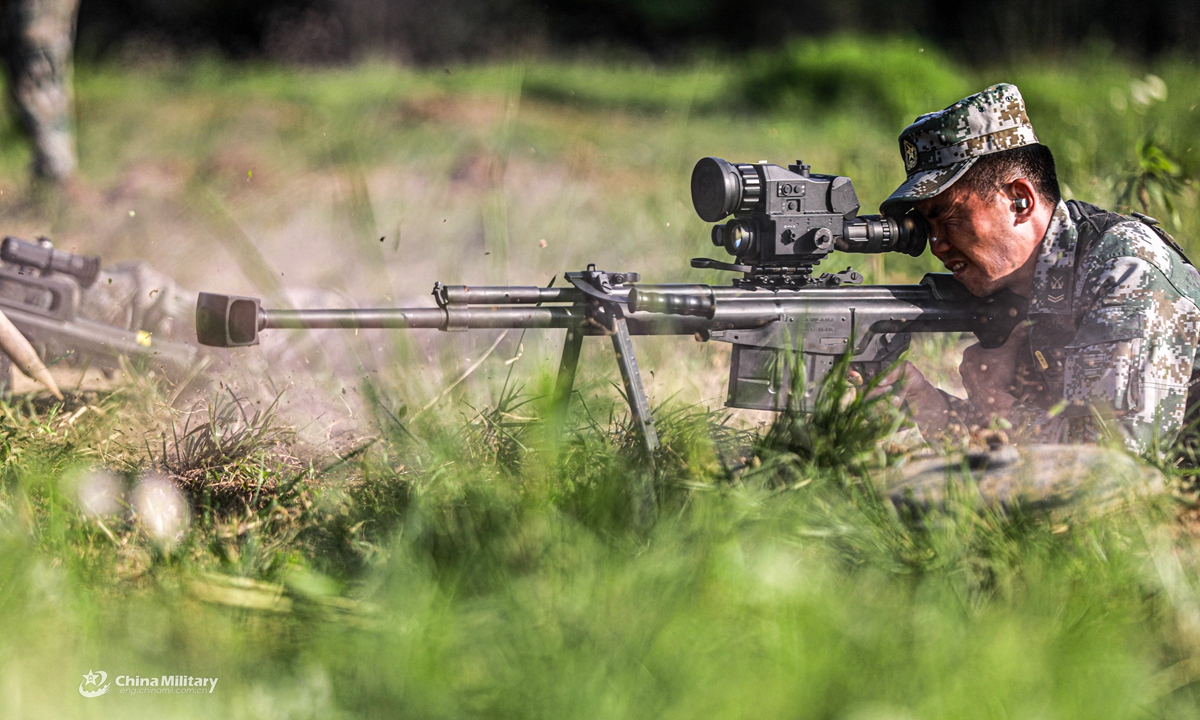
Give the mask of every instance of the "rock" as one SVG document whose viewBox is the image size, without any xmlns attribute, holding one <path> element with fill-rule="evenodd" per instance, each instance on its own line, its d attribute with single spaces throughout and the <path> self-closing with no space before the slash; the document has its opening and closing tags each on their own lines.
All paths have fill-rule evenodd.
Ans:
<svg viewBox="0 0 1200 720">
<path fill-rule="evenodd" d="M 1057 515 L 1098 515 L 1128 503 L 1158 495 L 1166 491 L 1166 480 L 1160 471 L 1145 465 L 1122 451 L 1090 445 L 1032 445 L 1023 447 L 1004 446 L 988 451 L 919 460 L 881 473 L 875 480 L 901 513 L 919 516 L 958 503 L 1010 512 L 1019 507 L 1022 511 L 1051 512 Z"/>
</svg>

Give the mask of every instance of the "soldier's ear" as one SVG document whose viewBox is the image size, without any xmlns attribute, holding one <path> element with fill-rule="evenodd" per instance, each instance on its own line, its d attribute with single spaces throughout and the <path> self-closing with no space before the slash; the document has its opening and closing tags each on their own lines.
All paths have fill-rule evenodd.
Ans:
<svg viewBox="0 0 1200 720">
<path fill-rule="evenodd" d="M 1031 182 L 1025 178 L 1018 178 L 1005 186 L 1003 193 L 1011 203 L 1011 207 L 1018 222 L 1023 222 L 1032 216 L 1033 209 L 1037 203 L 1036 191 Z"/>
</svg>

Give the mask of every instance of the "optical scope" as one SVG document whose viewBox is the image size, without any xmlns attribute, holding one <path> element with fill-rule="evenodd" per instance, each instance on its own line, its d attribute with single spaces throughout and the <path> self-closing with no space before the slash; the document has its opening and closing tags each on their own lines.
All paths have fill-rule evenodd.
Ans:
<svg viewBox="0 0 1200 720">
<path fill-rule="evenodd" d="M 736 265 L 708 264 L 744 272 L 753 284 L 807 284 L 813 267 L 834 250 L 856 253 L 900 252 L 915 257 L 922 254 L 927 244 L 928 230 L 924 219 L 914 211 L 902 216 L 858 215 L 860 205 L 850 177 L 812 173 L 810 166 L 799 160 L 786 168 L 770 163 L 732 163 L 717 157 L 706 157 L 697 162 L 691 177 L 691 195 L 697 214 L 707 222 L 719 223 L 712 227 L 712 242 L 736 257 Z M 731 221 L 719 222 L 732 215 Z"/>
</svg>

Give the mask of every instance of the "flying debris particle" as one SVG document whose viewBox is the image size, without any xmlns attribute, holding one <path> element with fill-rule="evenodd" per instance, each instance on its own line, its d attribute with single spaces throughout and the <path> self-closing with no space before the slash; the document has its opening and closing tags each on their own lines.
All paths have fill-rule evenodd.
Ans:
<svg viewBox="0 0 1200 720">
<path fill-rule="evenodd" d="M 386 236 L 381 236 L 379 240 L 381 243 L 385 241 Z"/>
<path fill-rule="evenodd" d="M 130 210 L 128 213 L 129 217 L 135 217 L 136 213 L 134 210 Z"/>
</svg>

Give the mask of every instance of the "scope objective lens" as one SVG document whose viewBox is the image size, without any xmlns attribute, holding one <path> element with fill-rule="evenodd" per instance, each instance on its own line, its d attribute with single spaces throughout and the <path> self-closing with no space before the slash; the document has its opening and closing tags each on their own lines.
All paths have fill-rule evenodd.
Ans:
<svg viewBox="0 0 1200 720">
<path fill-rule="evenodd" d="M 741 256 L 749 251 L 753 245 L 755 234 L 753 228 L 741 222 L 735 222 L 727 226 L 726 237 L 726 248 L 730 254 L 737 256 Z"/>
<path fill-rule="evenodd" d="M 721 158 L 707 157 L 697 162 L 693 170 L 691 181 L 691 194 L 695 210 L 700 217 L 707 222 L 717 222 L 734 212 L 742 200 L 742 177 L 734 166 Z"/>
</svg>

